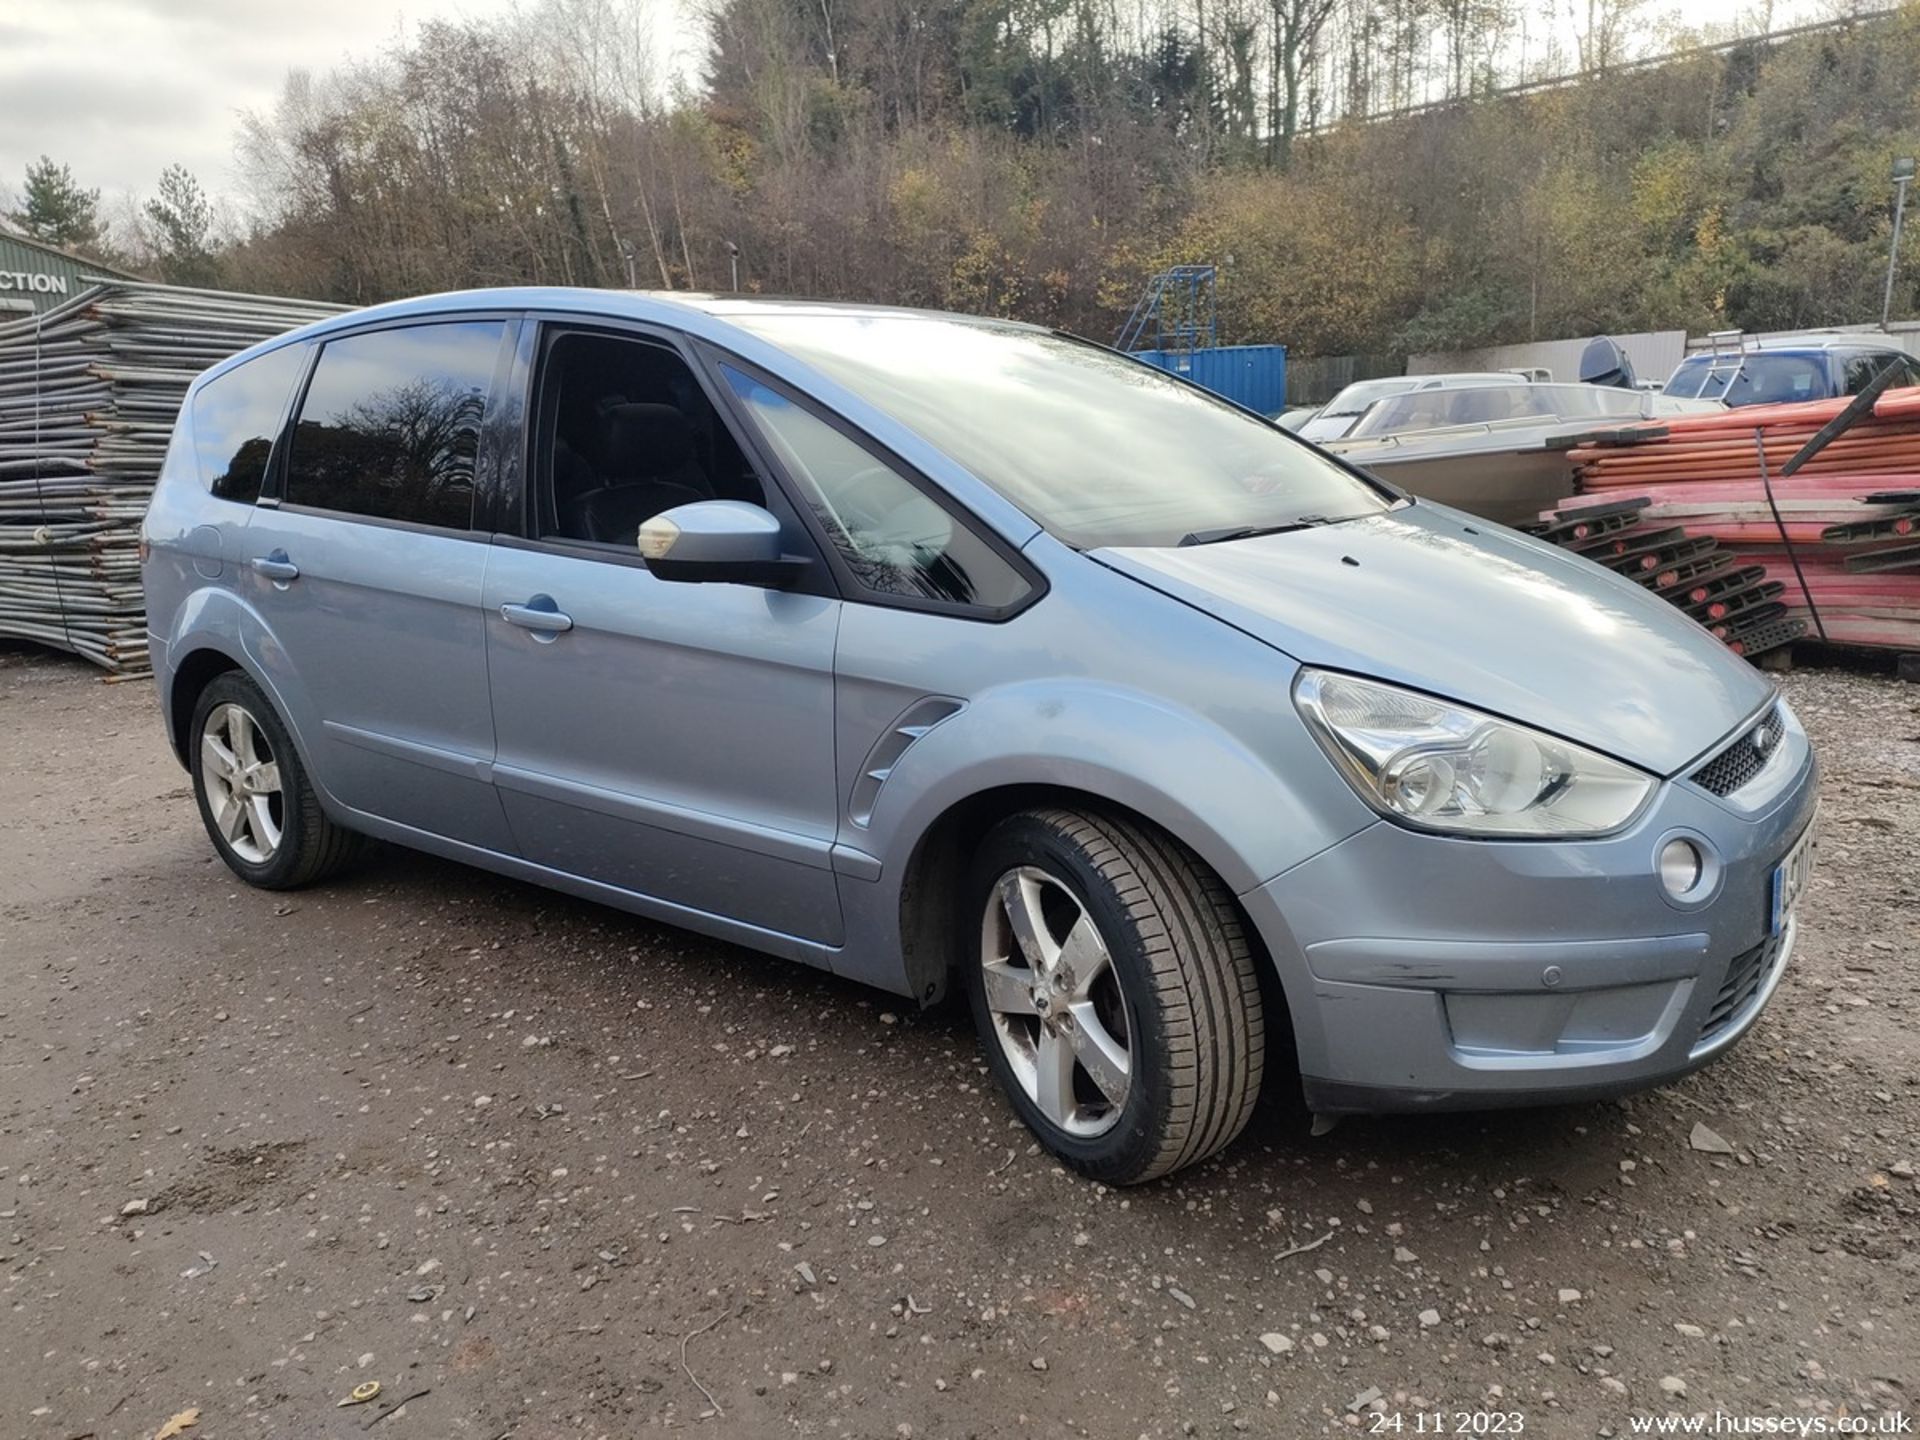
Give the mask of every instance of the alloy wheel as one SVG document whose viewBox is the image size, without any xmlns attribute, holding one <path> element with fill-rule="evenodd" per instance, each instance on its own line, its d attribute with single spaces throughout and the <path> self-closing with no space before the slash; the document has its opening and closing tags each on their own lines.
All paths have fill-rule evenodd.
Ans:
<svg viewBox="0 0 1920 1440">
<path fill-rule="evenodd" d="M 985 999 L 997 1039 L 1020 1086 L 1049 1122 L 1070 1135 L 1086 1138 L 1102 1135 L 1118 1123 L 1132 1085 L 1133 1054 L 1131 1017 L 1104 939 L 1083 902 L 1060 880 L 1038 867 L 1020 866 L 1005 872 L 992 887 L 983 916 L 981 954 Z"/>
<path fill-rule="evenodd" d="M 263 731 L 252 715 L 238 704 L 224 703 L 209 711 L 200 737 L 200 780 L 213 823 L 232 851 L 249 864 L 266 865 L 278 850 L 283 837 L 284 801 L 279 766 Z"/>
</svg>

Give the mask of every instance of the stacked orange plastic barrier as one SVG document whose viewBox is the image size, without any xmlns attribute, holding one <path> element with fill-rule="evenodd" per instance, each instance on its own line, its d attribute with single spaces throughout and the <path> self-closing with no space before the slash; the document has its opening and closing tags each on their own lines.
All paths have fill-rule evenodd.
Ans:
<svg viewBox="0 0 1920 1440">
<path fill-rule="evenodd" d="M 1837 643 L 1920 651 L 1920 387 L 1881 394 L 1871 410 L 1787 478 L 1780 475 L 1787 462 L 1849 403 L 1845 400 L 1748 407 L 1621 430 L 1572 449 L 1580 493 L 1541 517 L 1543 534 L 1639 578 L 1749 655 L 1807 634 Z"/>
</svg>

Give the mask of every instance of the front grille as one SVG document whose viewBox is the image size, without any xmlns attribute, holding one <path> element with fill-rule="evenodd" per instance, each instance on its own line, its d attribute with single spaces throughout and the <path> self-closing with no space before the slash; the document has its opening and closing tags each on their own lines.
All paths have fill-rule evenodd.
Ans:
<svg viewBox="0 0 1920 1440">
<path fill-rule="evenodd" d="M 1784 736 L 1784 719 L 1777 705 L 1768 710 L 1754 725 L 1689 777 L 1693 783 L 1719 797 L 1730 796 L 1752 780 L 1763 770 Z"/>
<path fill-rule="evenodd" d="M 1761 990 L 1779 961 L 1786 939 L 1784 932 L 1739 955 L 1731 961 L 1712 1008 L 1702 1026 L 1700 1036 L 1702 1042 L 1711 1040 L 1741 1014 Z"/>
</svg>

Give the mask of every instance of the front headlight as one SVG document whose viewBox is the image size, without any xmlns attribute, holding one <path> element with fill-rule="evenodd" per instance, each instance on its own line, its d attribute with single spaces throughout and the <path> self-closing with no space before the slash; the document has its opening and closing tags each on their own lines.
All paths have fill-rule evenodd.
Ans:
<svg viewBox="0 0 1920 1440">
<path fill-rule="evenodd" d="M 1655 784 L 1653 777 L 1585 748 L 1538 731 L 1404 689 L 1331 672 L 1302 669 L 1294 688 L 1295 701 L 1322 745 L 1366 801 L 1390 816 L 1424 828 L 1484 836 L 1569 837 L 1607 833 L 1628 823 L 1647 799 Z"/>
</svg>

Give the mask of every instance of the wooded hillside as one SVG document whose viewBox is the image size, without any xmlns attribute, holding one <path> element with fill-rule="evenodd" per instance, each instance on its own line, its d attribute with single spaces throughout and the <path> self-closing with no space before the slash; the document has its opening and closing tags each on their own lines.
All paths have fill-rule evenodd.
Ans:
<svg viewBox="0 0 1920 1440">
<path fill-rule="evenodd" d="M 1300 355 L 1435 348 L 1638 328 L 1773 328 L 1877 319 L 1891 216 L 1891 160 L 1920 148 L 1920 6 L 1815 34 L 1628 69 L 1632 0 L 1590 8 L 1578 55 L 1535 50 L 1530 69 L 1589 66 L 1588 79 L 1515 97 L 1490 93 L 1513 79 L 1515 9 L 1504 0 L 1148 0 L 1124 14 L 1114 0 L 713 0 L 708 84 L 668 102 L 650 66 L 643 12 L 614 0 L 555 0 L 513 23 L 428 25 L 405 47 L 327 76 L 294 76 L 276 113 L 250 119 L 241 142 L 257 228 L 218 256 L 223 284 L 355 303 L 450 287 L 529 281 L 597 285 L 637 284 L 724 290 L 734 243 L 742 288 L 1009 313 L 1109 339 L 1150 273 L 1171 262 L 1219 262 L 1223 340 L 1287 342 Z M 1354 118 L 1420 99 L 1436 89 L 1454 101 L 1402 118 Z M 1907 266 L 1894 313 L 1920 306 L 1920 266 Z"/>
</svg>

